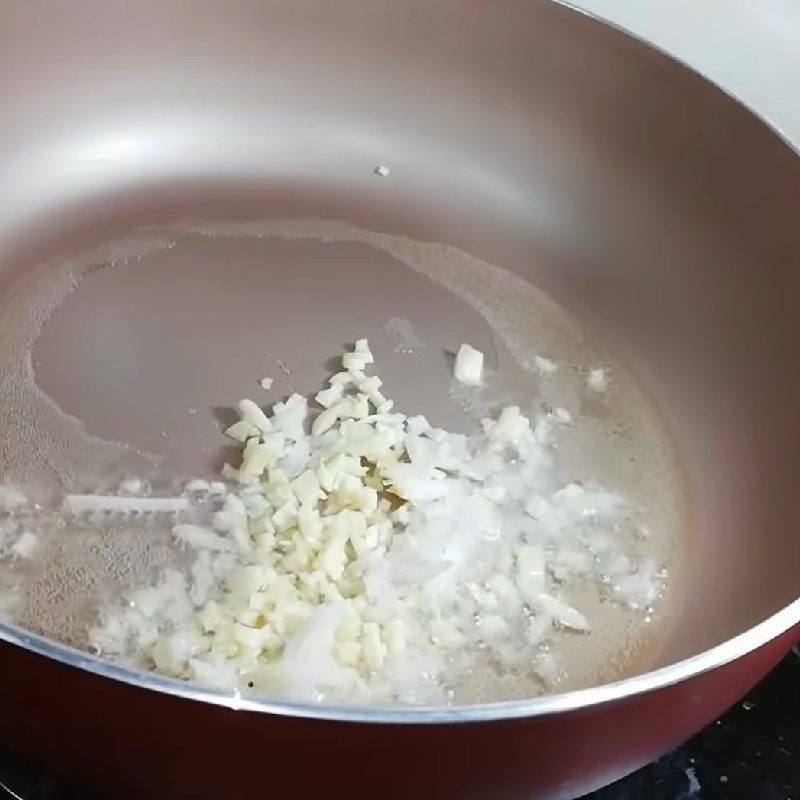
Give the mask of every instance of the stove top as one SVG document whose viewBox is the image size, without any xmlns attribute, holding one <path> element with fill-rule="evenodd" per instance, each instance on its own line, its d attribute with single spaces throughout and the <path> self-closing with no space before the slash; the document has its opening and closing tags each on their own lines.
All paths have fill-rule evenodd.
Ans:
<svg viewBox="0 0 800 800">
<path fill-rule="evenodd" d="M 680 748 L 623 780 L 589 796 L 584 800 L 800 800 L 800 651 L 796 650 L 743 701 Z M 60 786 L 34 767 L 14 763 L 0 752 L 0 800 L 87 800 L 88 795 L 77 788 Z"/>
<path fill-rule="evenodd" d="M 748 697 L 680 748 L 623 780 L 589 796 L 584 800 L 754 800 L 800 800 L 800 650 L 795 649 Z"/>
</svg>

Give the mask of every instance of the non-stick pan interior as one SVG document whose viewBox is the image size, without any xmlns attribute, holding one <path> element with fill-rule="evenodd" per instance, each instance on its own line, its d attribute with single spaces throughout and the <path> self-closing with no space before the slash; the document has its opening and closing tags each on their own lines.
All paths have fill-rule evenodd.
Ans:
<svg viewBox="0 0 800 800">
<path fill-rule="evenodd" d="M 398 404 L 458 427 L 449 407 L 449 354 L 464 340 L 484 349 L 497 372 L 510 357 L 487 316 L 495 289 L 474 279 L 472 303 L 404 263 L 397 250 L 456 248 L 467 256 L 446 268 L 467 271 L 469 259 L 498 267 L 537 287 L 582 327 L 595 345 L 632 373 L 668 429 L 688 491 L 687 551 L 676 624 L 654 661 L 667 663 L 727 639 L 792 601 L 800 589 L 796 503 L 800 337 L 794 307 L 800 239 L 796 224 L 800 170 L 794 153 L 745 109 L 670 60 L 568 9 L 544 3 L 348 2 L 196 4 L 189 13 L 179 2 L 119 7 L 89 3 L 43 17 L 26 3 L 10 4 L 0 15 L 0 153 L 0 260 L 8 319 L 19 286 L 34 284 L 61 303 L 30 350 L 37 385 L 64 413 L 80 420 L 90 434 L 164 457 L 162 470 L 212 469 L 222 457 L 218 427 L 238 397 L 253 394 L 258 377 L 272 375 L 277 393 L 312 391 L 331 369 L 326 360 L 359 335 L 370 336 L 385 361 L 384 374 Z M 531 303 L 528 319 L 509 292 L 508 321 L 545 345 L 562 334 L 548 307 Z M 407 319 L 425 343 L 411 363 L 387 323 Z M 90 275 L 63 300 L 69 265 Z"/>
</svg>

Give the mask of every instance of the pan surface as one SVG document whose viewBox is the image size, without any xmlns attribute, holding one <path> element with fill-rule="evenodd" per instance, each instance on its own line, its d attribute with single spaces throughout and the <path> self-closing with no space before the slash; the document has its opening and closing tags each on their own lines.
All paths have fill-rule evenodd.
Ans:
<svg viewBox="0 0 800 800">
<path fill-rule="evenodd" d="M 380 340 L 397 404 L 446 420 L 447 368 L 441 354 L 468 339 L 499 366 L 511 360 L 509 319 L 522 320 L 534 340 L 564 342 L 571 318 L 636 379 L 669 433 L 690 499 L 693 533 L 682 574 L 676 618 L 642 667 L 658 670 L 592 690 L 494 706 L 403 712 L 240 701 L 237 714 L 228 696 L 121 669 L 5 626 L 1 664 L 18 691 L 0 690 L 9 710 L 0 724 L 4 743 L 121 797 L 154 792 L 159 770 L 171 795 L 218 797 L 238 752 L 258 764 L 251 740 L 263 737 L 286 759 L 305 735 L 323 749 L 340 734 L 369 754 L 377 780 L 393 746 L 410 758 L 427 745 L 433 754 L 390 790 L 400 797 L 442 768 L 429 796 L 487 796 L 506 775 L 502 797 L 571 797 L 634 769 L 711 718 L 759 678 L 792 642 L 800 583 L 798 443 L 800 324 L 793 308 L 798 286 L 800 163 L 789 147 L 756 118 L 685 68 L 615 30 L 561 6 L 535 2 L 274 2 L 122 4 L 85 1 L 60 10 L 9 2 L 0 13 L 0 287 L 4 308 L 5 353 L 32 352 L 33 384 L 3 385 L 6 425 L 20 424 L 30 448 L 27 462 L 67 480 L 95 478 L 118 466 L 150 470 L 154 453 L 167 473 L 218 466 L 218 435 L 210 416 L 251 391 L 257 361 L 279 378 L 280 390 L 312 391 L 325 375 L 325 359 L 359 334 Z M 429 260 L 459 251 L 458 277 L 477 263 L 491 266 L 536 289 L 529 309 L 478 278 L 470 303 L 407 265 L 422 249 Z M 101 700 L 96 718 L 77 723 L 80 741 L 103 755 L 101 767 L 82 765 L 43 728 L 61 731 L 82 704 Z M 217 755 L 212 765 L 174 754 L 146 721 L 163 714 L 164 734 L 202 724 L 215 729 L 194 751 Z M 385 325 L 407 317 L 428 346 L 415 362 L 426 375 L 424 392 Z M 130 743 L 153 756 L 125 789 L 115 778 Z M 35 401 L 62 414 L 58 429 L 22 414 Z M 486 320 L 493 301 L 508 309 L 505 339 Z M 237 797 L 254 796 L 252 766 L 237 772 Z M 486 749 L 487 759 L 465 768 L 457 753 L 461 747 Z M 85 432 L 109 444 L 78 452 Z M 41 316 L 31 320 L 26 292 L 35 290 Z M 58 466 L 70 462 L 87 466 L 79 477 Z M 92 273 L 69 295 L 75 271 Z M 546 752 L 550 767 L 531 764 L 535 752 Z M 302 777 L 309 792 L 322 777 Z"/>
</svg>

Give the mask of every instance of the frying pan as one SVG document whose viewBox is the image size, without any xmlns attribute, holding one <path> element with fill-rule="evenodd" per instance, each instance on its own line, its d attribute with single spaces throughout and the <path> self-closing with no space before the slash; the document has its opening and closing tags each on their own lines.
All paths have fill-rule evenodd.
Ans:
<svg viewBox="0 0 800 800">
<path fill-rule="evenodd" d="M 774 131 L 723 93 L 662 53 L 566 6 L 534 0 L 270 0 L 37 3 L 7 0 L 0 10 L 0 280 L 6 316 L 14 312 L 14 287 L 27 276 L 96 252 L 98 269 L 120 254 L 103 243 L 129 241 L 134 232 L 187 220 L 233 223 L 314 218 L 451 246 L 515 273 L 546 293 L 626 364 L 662 414 L 682 464 L 692 504 L 693 532 L 678 621 L 648 671 L 602 686 L 520 702 L 415 710 L 326 707 L 241 699 L 116 666 L 11 626 L 0 627 L 0 741 L 3 747 L 107 798 L 259 798 L 290 791 L 299 798 L 341 790 L 351 797 L 574 798 L 630 772 L 674 746 L 732 704 L 779 661 L 798 636 L 800 577 L 799 429 L 800 295 L 800 160 Z M 33 356 L 41 361 L 40 385 L 65 412 L 85 422 L 90 433 L 174 458 L 196 458 L 205 443 L 181 408 L 207 409 L 242 395 L 256 354 L 248 343 L 262 337 L 259 354 L 288 352 L 308 363 L 353 336 L 350 310 L 311 291 L 281 291 L 295 269 L 307 269 L 307 283 L 365 272 L 378 256 L 354 242 L 326 257 L 301 238 L 291 253 L 232 236 L 223 246 L 211 238 L 161 251 L 164 279 L 149 284 L 151 304 L 111 285 L 79 300 Z M 391 283 L 397 267 L 388 260 L 382 281 L 359 282 L 362 304 L 389 316 L 393 297 L 404 297 L 465 339 L 482 336 L 479 322 L 411 285 Z M 186 313 L 193 264 L 218 267 L 192 314 Z M 198 340 L 187 318 L 203 320 L 216 335 Z M 310 389 L 318 374 L 301 369 L 292 379 Z M 262 307 L 244 300 L 260 291 L 272 299 Z M 245 277 L 257 264 L 272 281 Z M 417 381 L 406 388 L 410 396 L 430 390 Z"/>
</svg>

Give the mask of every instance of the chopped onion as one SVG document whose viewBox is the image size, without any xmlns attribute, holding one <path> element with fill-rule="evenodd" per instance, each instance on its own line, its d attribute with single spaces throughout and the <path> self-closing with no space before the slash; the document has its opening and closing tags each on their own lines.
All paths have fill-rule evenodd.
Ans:
<svg viewBox="0 0 800 800">
<path fill-rule="evenodd" d="M 657 564 L 630 557 L 617 546 L 616 525 L 631 514 L 623 497 L 598 485 L 561 481 L 551 448 L 559 429 L 573 420 L 561 407 L 529 419 L 517 406 L 506 406 L 469 436 L 431 427 L 425 417 L 394 413 L 378 377 L 364 374 L 374 359 L 366 339 L 359 339 L 316 399 L 320 406 L 307 432 L 308 400 L 296 393 L 276 404 L 269 415 L 249 399 L 238 403 L 241 419 L 226 432 L 243 445 L 239 467 L 226 465 L 222 475 L 237 484 L 230 489 L 220 482 L 189 481 L 183 498 L 145 498 L 68 495 L 64 505 L 69 511 L 190 511 L 195 515 L 173 527 L 174 539 L 195 554 L 186 576 L 167 570 L 157 585 L 134 592 L 130 606 L 104 610 L 103 623 L 91 632 L 91 640 L 105 653 L 133 655 L 163 673 L 237 691 L 253 688 L 304 700 L 444 701 L 459 672 L 482 647 L 507 669 L 529 664 L 545 685 L 554 685 L 562 672 L 552 637 L 590 633 L 590 619 L 566 600 L 565 589 L 583 579 L 602 580 L 611 599 L 632 609 L 649 607 L 658 595 L 662 575 Z M 482 383 L 484 355 L 465 343 L 457 353 L 454 370 L 456 380 L 475 387 Z M 595 391 L 606 390 L 607 372 L 592 370 L 587 379 Z M 556 363 L 538 356 L 533 364 L 541 375 L 556 372 Z"/>
<path fill-rule="evenodd" d="M 460 347 L 455 359 L 454 374 L 455 378 L 460 382 L 467 385 L 479 385 L 482 380 L 484 358 L 483 353 L 465 343 Z"/>
</svg>

